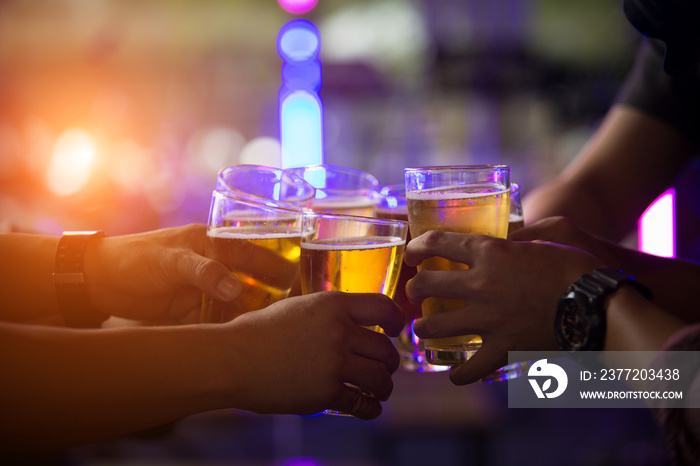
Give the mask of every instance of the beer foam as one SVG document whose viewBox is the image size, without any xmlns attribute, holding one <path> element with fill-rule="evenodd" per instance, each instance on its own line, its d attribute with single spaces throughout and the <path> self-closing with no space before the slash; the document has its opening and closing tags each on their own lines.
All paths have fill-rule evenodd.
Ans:
<svg viewBox="0 0 700 466">
<path fill-rule="evenodd" d="M 492 196 L 506 193 L 510 191 L 501 185 L 490 185 L 459 186 L 436 188 L 436 189 L 417 191 L 409 191 L 406 195 L 407 199 L 416 200 L 453 200 L 468 199 Z M 465 189 L 469 189 L 474 191 L 465 191 Z"/>
<path fill-rule="evenodd" d="M 243 239 L 247 240 L 254 239 L 272 239 L 295 238 L 299 238 L 302 234 L 299 232 L 276 232 L 278 231 L 265 232 L 253 227 L 234 228 L 223 227 L 206 231 L 208 237 L 228 239 Z M 252 233 L 246 233 L 246 231 L 250 231 Z"/>
<path fill-rule="evenodd" d="M 387 248 L 405 245 L 405 240 L 399 237 L 383 237 L 372 236 L 368 237 L 329 238 L 329 239 L 314 240 L 311 242 L 302 242 L 301 249 L 325 250 L 329 251 L 342 250 L 359 250 Z M 355 241 L 365 241 L 360 245 Z"/>
</svg>

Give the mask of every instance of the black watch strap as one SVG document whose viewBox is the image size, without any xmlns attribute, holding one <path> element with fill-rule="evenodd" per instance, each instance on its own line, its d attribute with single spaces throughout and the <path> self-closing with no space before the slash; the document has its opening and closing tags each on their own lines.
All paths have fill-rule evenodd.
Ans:
<svg viewBox="0 0 700 466">
<path fill-rule="evenodd" d="M 94 309 L 90 301 L 85 284 L 84 269 L 84 258 L 86 244 L 91 240 L 105 236 L 103 231 L 76 231 L 74 232 L 64 232 L 58 243 L 56 254 L 55 270 L 53 275 L 59 309 L 67 326 L 81 328 L 94 328 L 99 327 L 109 317 Z"/>
<path fill-rule="evenodd" d="M 554 323 L 555 336 L 560 347 L 564 351 L 602 351 L 607 327 L 606 318 L 605 299 L 624 285 L 631 285 L 650 301 L 653 297 L 651 290 L 631 277 L 618 270 L 607 268 L 599 268 L 588 274 L 583 275 L 570 285 L 566 293 L 561 297 Z"/>
<path fill-rule="evenodd" d="M 606 294 L 616 291 L 621 286 L 627 284 L 631 285 L 645 297 L 649 300 L 653 300 L 653 293 L 649 288 L 637 281 L 634 277 L 627 275 L 620 270 L 616 270 L 611 268 L 601 268 L 593 270 L 592 276 L 606 285 Z"/>
</svg>

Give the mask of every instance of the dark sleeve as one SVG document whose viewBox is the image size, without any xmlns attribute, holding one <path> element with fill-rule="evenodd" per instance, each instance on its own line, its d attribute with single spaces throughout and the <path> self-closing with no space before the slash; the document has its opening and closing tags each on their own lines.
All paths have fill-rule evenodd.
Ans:
<svg viewBox="0 0 700 466">
<path fill-rule="evenodd" d="M 700 465 L 700 408 L 662 408 L 655 410 L 664 432 L 667 443 L 670 447 L 675 464 L 680 465 Z M 695 325 L 684 328 L 671 337 L 665 346 L 664 351 L 700 351 L 700 325 Z M 695 370 L 694 377 L 686 391 L 690 398 L 696 397 L 696 399 L 687 401 L 692 404 L 696 404 L 700 383 L 700 373 L 697 373 L 697 368 L 689 368 Z"/>
<path fill-rule="evenodd" d="M 633 67 L 626 78 L 616 99 L 617 103 L 631 106 L 662 120 L 677 129 L 689 139 L 696 149 L 700 151 L 700 66 L 695 67 L 679 77 L 672 77 L 666 74 L 663 69 L 663 56 L 665 48 L 663 42 L 644 38 L 639 47 Z"/>
</svg>

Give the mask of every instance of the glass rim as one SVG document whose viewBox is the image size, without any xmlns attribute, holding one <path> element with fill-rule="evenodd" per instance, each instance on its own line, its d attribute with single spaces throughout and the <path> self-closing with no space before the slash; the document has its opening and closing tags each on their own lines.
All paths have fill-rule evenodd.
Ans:
<svg viewBox="0 0 700 466">
<path fill-rule="evenodd" d="M 363 175 L 367 175 L 367 177 L 372 178 L 376 180 L 376 177 L 370 173 L 364 170 L 359 169 L 342 165 L 330 164 L 322 163 L 324 164 L 316 164 L 306 165 L 294 167 L 290 167 L 283 170 L 285 171 L 295 173 L 299 171 L 304 171 L 308 169 L 320 168 L 329 169 L 339 173 L 343 173 Z"/>
<path fill-rule="evenodd" d="M 353 176 L 368 181 L 369 186 L 361 186 L 355 189 L 341 188 L 329 188 L 333 191 L 345 191 L 350 192 L 366 190 L 376 190 L 379 185 L 379 181 L 375 176 L 368 172 L 360 169 L 346 166 L 331 164 L 314 164 L 288 168 L 284 171 L 294 174 L 313 186 L 311 182 L 306 179 L 303 174 L 312 170 L 326 170 L 327 172 L 336 173 L 342 175 Z M 319 188 L 314 185 L 315 190 L 330 190 L 327 187 Z"/>
<path fill-rule="evenodd" d="M 249 207 L 275 211 L 276 212 L 288 213 L 300 216 L 305 213 L 308 209 L 294 206 L 294 205 L 264 198 L 260 197 L 256 197 L 252 199 L 248 196 L 241 196 L 237 193 L 233 193 L 216 190 L 212 190 L 212 196 L 219 196 L 227 198 L 237 203 L 245 205 Z"/>
<path fill-rule="evenodd" d="M 409 223 L 407 221 L 396 219 L 389 219 L 373 217 L 360 216 L 341 214 L 336 214 L 321 212 L 316 212 L 309 209 L 303 211 L 303 218 L 323 218 L 331 220 L 346 221 L 350 221 L 375 224 L 392 225 L 404 226 L 408 227 Z"/>
<path fill-rule="evenodd" d="M 404 173 L 421 172 L 430 170 L 431 171 L 453 171 L 455 170 L 472 171 L 507 170 L 511 170 L 512 166 L 505 164 L 496 164 L 492 165 L 486 164 L 479 164 L 475 165 L 455 165 L 433 166 L 428 166 L 408 167 L 404 168 Z"/>
<path fill-rule="evenodd" d="M 261 199 L 292 206 L 309 203 L 313 200 L 316 194 L 316 188 L 309 182 L 302 177 L 294 173 L 282 168 L 253 164 L 238 164 L 221 168 L 217 174 L 217 182 L 220 181 L 229 190 L 237 195 L 248 198 L 254 201 Z M 283 177 L 286 176 L 294 183 L 291 186 L 297 187 L 302 189 L 305 195 L 294 200 L 278 200 L 250 193 L 239 189 L 231 185 L 224 177 L 227 172 L 238 171 L 246 172 L 255 171 L 271 173 L 276 174 L 278 183 L 283 183 Z"/>
</svg>

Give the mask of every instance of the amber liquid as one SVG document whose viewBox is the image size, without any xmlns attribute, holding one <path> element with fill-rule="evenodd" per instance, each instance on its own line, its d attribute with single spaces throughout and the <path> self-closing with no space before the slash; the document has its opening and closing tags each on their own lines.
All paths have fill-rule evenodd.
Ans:
<svg viewBox="0 0 700 466">
<path fill-rule="evenodd" d="M 412 236 L 416 237 L 430 230 L 440 230 L 505 238 L 508 230 L 510 191 L 496 184 L 469 188 L 431 190 L 409 193 L 407 197 L 409 223 Z M 440 365 L 453 365 L 462 363 L 481 346 L 481 337 L 477 335 L 464 335 L 444 338 L 423 340 L 430 363 Z M 422 302 L 422 315 L 426 316 L 453 311 L 466 305 L 463 300 L 430 297 Z M 468 269 L 468 265 L 438 257 L 434 257 L 426 260 L 418 266 L 418 270 L 437 270 L 450 271 Z"/>
<path fill-rule="evenodd" d="M 299 266 L 301 237 L 299 233 L 280 233 L 272 227 L 264 233 L 249 233 L 250 229 L 221 227 L 208 232 L 205 245 L 205 256 L 221 262 L 229 268 L 242 284 L 242 293 L 232 302 L 226 304 L 204 294 L 200 318 L 200 322 L 227 322 L 246 312 L 261 309 L 288 296 L 293 283 L 298 274 Z"/>
</svg>

